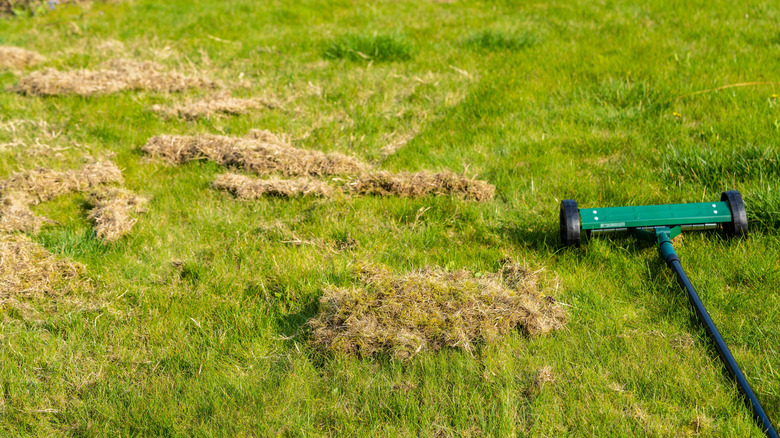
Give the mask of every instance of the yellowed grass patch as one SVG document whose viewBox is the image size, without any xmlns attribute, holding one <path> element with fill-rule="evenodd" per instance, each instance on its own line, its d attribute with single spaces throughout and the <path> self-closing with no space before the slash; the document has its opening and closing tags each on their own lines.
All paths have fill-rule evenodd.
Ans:
<svg viewBox="0 0 780 438">
<path fill-rule="evenodd" d="M 92 190 L 87 196 L 87 201 L 92 207 L 88 217 L 94 224 L 97 237 L 104 242 L 114 242 L 129 233 L 137 222 L 137 215 L 146 211 L 147 199 L 136 195 L 127 189 L 114 187 Z"/>
<path fill-rule="evenodd" d="M 422 197 L 430 194 L 437 195 L 456 195 L 468 200 L 481 201 L 487 201 L 493 198 L 495 191 L 495 187 L 487 182 L 474 179 L 448 171 L 436 173 L 423 171 L 413 173 L 405 172 L 394 173 L 383 171 L 363 174 L 349 184 L 350 189 L 357 194 L 368 195 L 415 197 Z"/>
<path fill-rule="evenodd" d="M 0 151 L 9 151 L 20 152 L 27 155 L 34 155 L 54 153 L 58 153 L 71 147 L 71 143 L 64 144 L 63 129 L 44 120 L 24 119 L 10 119 L 8 120 L 0 120 Z"/>
<path fill-rule="evenodd" d="M 35 52 L 16 47 L 8 46 L 0 46 L 0 69 L 22 70 L 42 62 L 45 61 L 45 57 Z"/>
<path fill-rule="evenodd" d="M 270 109 L 277 108 L 280 104 L 272 99 L 254 98 L 239 98 L 233 97 L 226 93 L 220 93 L 214 95 L 199 99 L 190 100 L 182 104 L 170 106 L 154 105 L 151 109 L 164 117 L 173 118 L 177 117 L 189 120 L 219 116 L 245 114 L 253 110 L 264 108 Z"/>
<path fill-rule="evenodd" d="M 160 92 L 177 92 L 192 88 L 201 88 L 216 87 L 215 82 L 206 78 L 189 76 L 176 72 L 164 72 L 162 65 L 149 61 L 139 61 L 124 59 L 116 59 L 105 63 L 100 70 L 82 70 L 62 71 L 50 68 L 34 72 L 20 80 L 15 87 L 16 92 L 29 95 L 58 95 L 73 94 L 86 96 L 112 93 L 125 90 L 144 90 Z"/>
<path fill-rule="evenodd" d="M 266 196 L 287 197 L 307 196 L 328 197 L 333 194 L 333 189 L 325 182 L 307 177 L 301 177 L 293 179 L 283 179 L 275 178 L 263 179 L 253 178 L 239 174 L 230 173 L 219 175 L 213 184 L 214 188 L 228 191 L 239 198 L 249 200 L 258 199 Z"/>
<path fill-rule="evenodd" d="M 215 135 L 181 136 L 162 135 L 151 138 L 141 150 L 152 156 L 162 158 L 172 163 L 179 164 L 195 160 L 210 160 L 222 165 L 247 170 L 259 174 L 275 172 L 288 176 L 357 174 L 368 168 L 366 164 L 354 158 L 338 153 L 324 153 L 320 151 L 298 149 L 282 141 L 280 137 L 257 130 L 248 137 L 232 137 Z"/>
<path fill-rule="evenodd" d="M 394 132 L 386 136 L 387 143 L 381 148 L 380 152 L 382 159 L 386 159 L 390 156 L 394 154 L 405 146 L 418 134 L 418 130 L 412 130 L 412 131 L 401 133 Z"/>
<path fill-rule="evenodd" d="M 545 296 L 547 292 L 542 286 L 541 271 L 534 272 L 515 264 L 506 264 L 500 273 L 487 273 L 477 276 L 467 271 L 445 271 L 437 266 L 400 275 L 376 266 L 365 266 L 359 269 L 359 284 L 351 287 L 328 286 L 321 300 L 319 314 L 309 322 L 314 343 L 327 351 L 367 356 L 379 353 L 386 353 L 403 360 L 424 351 L 450 347 L 473 351 L 477 343 L 492 342 L 518 329 L 529 336 L 540 335 L 561 327 L 566 319 L 565 309 L 551 297 Z"/>
</svg>

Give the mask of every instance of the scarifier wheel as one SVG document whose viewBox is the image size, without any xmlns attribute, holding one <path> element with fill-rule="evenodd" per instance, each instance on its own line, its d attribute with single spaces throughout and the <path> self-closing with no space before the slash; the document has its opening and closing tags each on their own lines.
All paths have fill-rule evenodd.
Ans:
<svg viewBox="0 0 780 438">
<path fill-rule="evenodd" d="M 579 247 L 581 242 L 580 229 L 580 224 L 579 211 L 575 200 L 564 200 L 561 202 L 560 213 L 560 234 L 561 244 L 566 247 L 571 246 Z"/>
<path fill-rule="evenodd" d="M 731 190 L 722 193 L 721 200 L 727 202 L 731 211 L 732 217 L 732 222 L 723 224 L 723 228 L 727 235 L 735 237 L 746 236 L 748 232 L 748 227 L 745 207 L 741 196 L 739 192 L 735 190 Z"/>
</svg>

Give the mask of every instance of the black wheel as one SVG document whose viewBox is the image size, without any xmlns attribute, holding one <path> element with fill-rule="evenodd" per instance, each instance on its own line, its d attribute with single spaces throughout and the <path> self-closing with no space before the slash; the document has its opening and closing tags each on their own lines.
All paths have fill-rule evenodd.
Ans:
<svg viewBox="0 0 780 438">
<path fill-rule="evenodd" d="M 579 211 L 575 200 L 562 200 L 560 208 L 560 236 L 561 244 L 566 247 L 571 246 L 579 247 L 581 242 L 580 231 L 580 222 Z"/>
<path fill-rule="evenodd" d="M 745 207 L 741 196 L 739 192 L 735 190 L 722 192 L 721 201 L 725 201 L 729 206 L 732 217 L 732 222 L 728 223 L 723 223 L 723 228 L 727 235 L 735 237 L 746 236 L 748 232 L 748 227 Z"/>
</svg>

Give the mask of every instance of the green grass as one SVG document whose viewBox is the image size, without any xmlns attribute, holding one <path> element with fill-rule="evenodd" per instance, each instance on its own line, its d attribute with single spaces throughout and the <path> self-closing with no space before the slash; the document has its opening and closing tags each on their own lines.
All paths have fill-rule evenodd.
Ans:
<svg viewBox="0 0 780 438">
<path fill-rule="evenodd" d="M 521 33 L 490 30 L 484 30 L 471 34 L 465 41 L 466 45 L 470 46 L 477 49 L 482 49 L 487 51 L 510 50 L 519 50 L 531 46 L 536 43 L 536 36 L 532 33 L 526 31 Z"/>
<path fill-rule="evenodd" d="M 405 61 L 411 59 L 413 50 L 411 44 L 406 41 L 404 37 L 389 35 L 364 35 L 348 35 L 342 36 L 329 43 L 324 52 L 325 58 L 338 59 L 348 59 L 354 61 L 375 61 L 379 62 L 390 61 Z"/>
<path fill-rule="evenodd" d="M 772 3 L 560 2 L 531 4 L 503 1 L 331 1 L 259 2 L 248 0 L 187 2 L 138 0 L 95 4 L 89 9 L 67 4 L 37 16 L 0 19 L 0 42 L 41 52 L 55 68 L 93 68 L 117 54 L 100 46 L 109 38 L 124 43 L 122 56 L 157 60 L 172 69 L 201 72 L 229 83 L 241 76 L 250 85 L 240 95 L 273 95 L 285 101 L 284 109 L 192 122 L 158 119 L 148 107 L 189 97 L 130 92 L 100 97 L 23 97 L 8 90 L 18 79 L 17 73 L 0 72 L 0 119 L 43 119 L 62 130 L 53 140 L 27 131 L 22 138 L 65 150 L 33 156 L 13 148 L 0 149 L 0 177 L 33 166 L 76 167 L 88 156 L 113 156 L 125 173 L 127 187 L 151 198 L 149 209 L 129 237 L 111 246 L 98 243 L 85 216 L 82 195 L 67 196 L 35 208 L 59 223 L 34 238 L 55 253 L 84 263 L 95 288 L 54 303 L 29 301 L 35 312 L 0 306 L 0 434 L 10 436 L 479 436 L 761 436 L 677 285 L 654 248 L 630 239 L 595 240 L 578 250 L 559 250 L 557 243 L 558 201 L 573 197 L 584 207 L 716 200 L 725 189 L 741 190 L 754 226 L 749 240 L 727 241 L 715 234 L 687 234 L 677 247 L 684 266 L 770 417 L 780 422 L 780 236 L 778 232 L 777 141 L 780 130 L 780 85 L 759 85 L 690 94 L 738 82 L 778 81 L 778 10 Z M 486 272 L 496 270 L 507 255 L 561 278 L 557 297 L 572 313 L 565 331 L 530 340 L 517 333 L 472 354 L 453 350 L 421 354 L 408 362 L 323 355 L 311 346 L 306 321 L 316 313 L 324 284 L 352 285 L 352 264 L 369 260 L 403 272 L 429 265 Z M 255 127 L 287 134 L 298 147 L 352 154 L 388 170 L 464 170 L 497 185 L 497 200 L 479 205 L 448 198 L 403 199 L 356 197 L 241 202 L 208 186 L 221 169 L 206 162 L 173 167 L 144 159 L 137 149 L 153 134 L 244 133 Z M 556 381 L 535 389 L 532 377 L 547 365 Z M 381 150 L 388 142 L 409 136 L 410 142 L 384 160 Z M 0 129 L 0 144 L 11 142 L 14 135 Z M 296 238 L 316 245 L 286 243 Z"/>
</svg>

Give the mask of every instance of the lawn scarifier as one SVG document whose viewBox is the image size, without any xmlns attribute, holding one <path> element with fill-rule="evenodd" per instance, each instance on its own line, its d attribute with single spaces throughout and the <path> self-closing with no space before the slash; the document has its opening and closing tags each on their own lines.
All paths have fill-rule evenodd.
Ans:
<svg viewBox="0 0 780 438">
<path fill-rule="evenodd" d="M 699 320 L 705 327 L 729 373 L 736 382 L 747 403 L 752 409 L 754 418 L 768 438 L 777 438 L 778 434 L 758 400 L 688 278 L 670 240 L 684 231 L 722 229 L 729 236 L 737 237 L 746 236 L 748 229 L 746 211 L 741 195 L 737 190 L 723 192 L 719 202 L 598 208 L 578 208 L 575 200 L 562 200 L 560 208 L 560 238 L 564 246 L 580 246 L 582 230 L 590 237 L 608 234 L 627 234 L 643 240 L 657 243 L 661 256 L 676 275 L 679 282 L 686 290 Z"/>
</svg>

